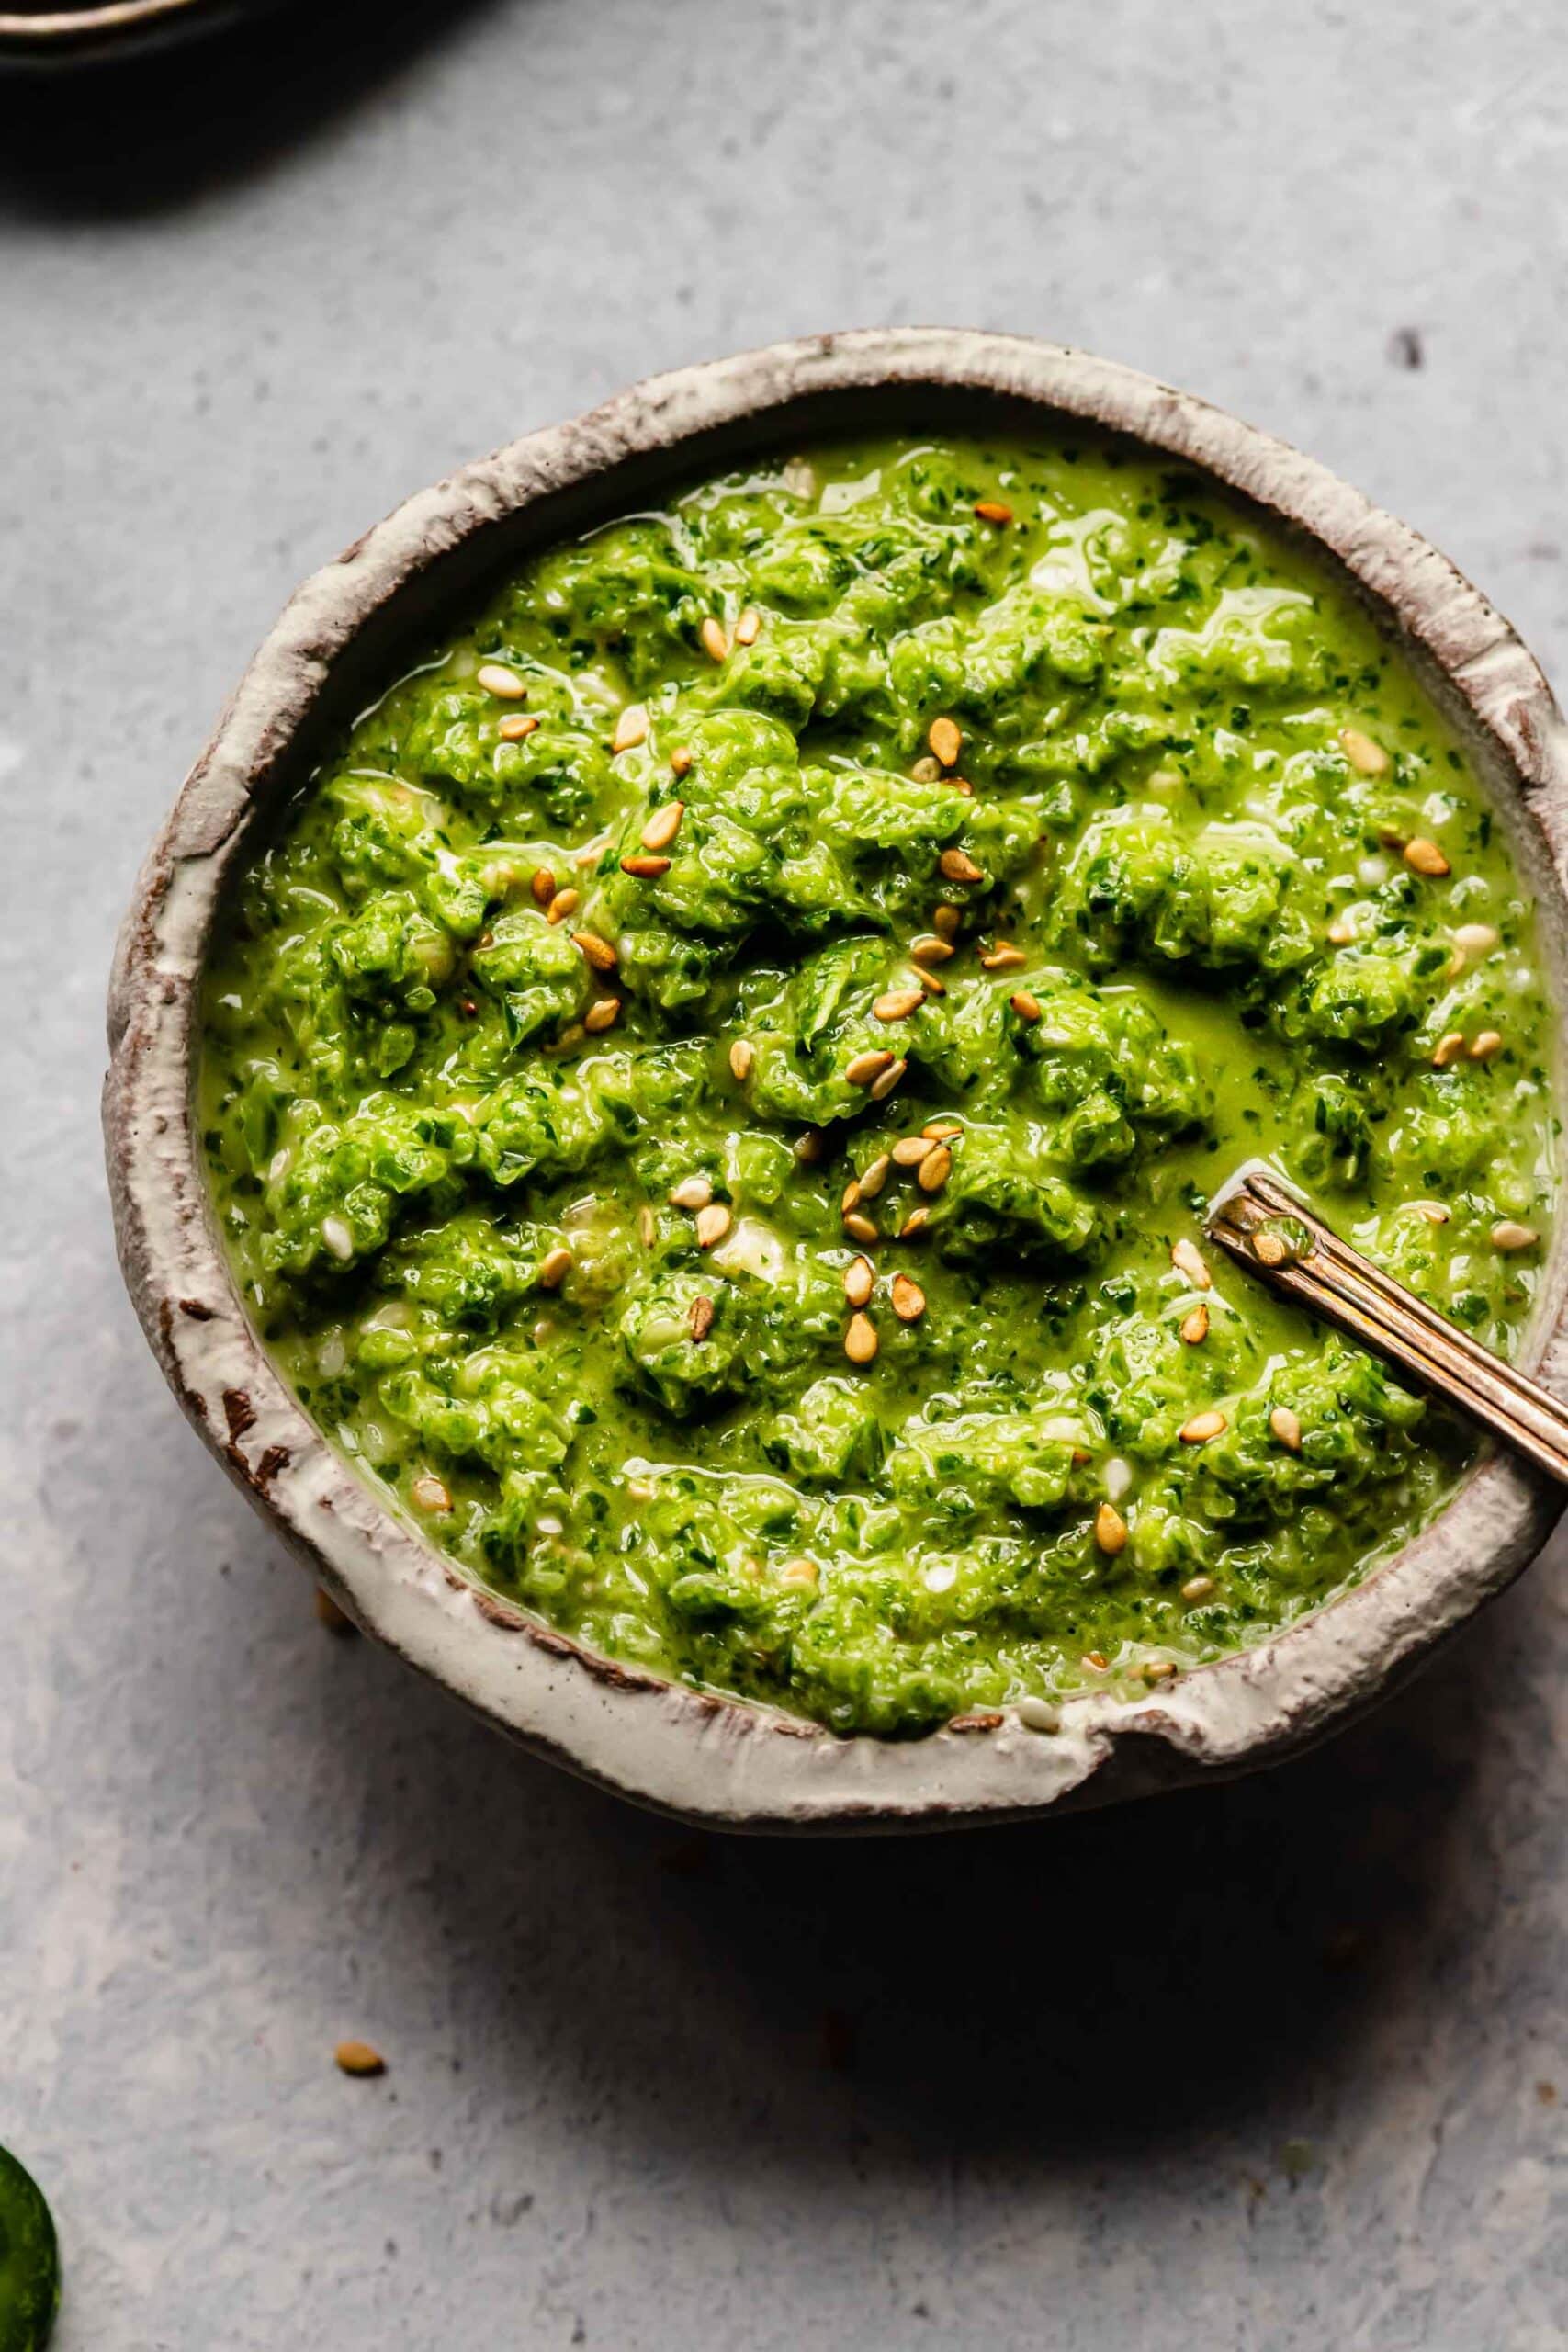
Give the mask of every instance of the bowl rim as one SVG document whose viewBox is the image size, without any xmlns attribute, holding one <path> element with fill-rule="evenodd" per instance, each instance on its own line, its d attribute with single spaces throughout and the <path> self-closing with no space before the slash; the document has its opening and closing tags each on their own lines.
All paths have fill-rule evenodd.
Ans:
<svg viewBox="0 0 1568 2352">
<path fill-rule="evenodd" d="M 1320 464 L 1216 407 L 1120 364 L 1031 338 L 947 328 L 865 329 L 782 343 L 650 378 L 577 419 L 532 433 L 409 499 L 298 589 L 255 655 L 187 777 L 142 869 L 115 953 L 103 1118 L 121 1269 L 149 1341 L 186 1413 L 236 1481 L 356 1622 L 513 1737 L 595 1782 L 659 1809 L 716 1826 L 786 1830 L 928 1827 L 1033 1815 L 1240 1772 L 1303 1747 L 1373 1699 L 1524 1568 L 1563 1506 L 1541 1476 L 1500 1455 L 1484 1456 L 1435 1520 L 1357 1588 L 1252 1648 L 1193 1669 L 1145 1700 L 1090 1694 L 1066 1702 L 1054 1731 L 1030 1729 L 1011 1709 L 966 1715 L 917 1741 L 840 1736 L 752 1702 L 674 1683 L 600 1657 L 472 1584 L 356 1475 L 310 1421 L 254 1334 L 215 1233 L 191 1106 L 197 1004 L 212 920 L 230 869 L 288 780 L 290 752 L 344 651 L 456 551 L 565 492 L 587 491 L 598 520 L 616 513 L 615 483 L 648 460 L 686 473 L 726 431 L 779 446 L 812 437 L 812 411 L 975 396 L 977 411 L 1005 401 L 1048 429 L 1077 419 L 1193 464 L 1317 543 L 1381 612 L 1459 721 L 1532 876 L 1556 1001 L 1568 1004 L 1568 736 L 1543 675 L 1511 628 L 1444 557 Z M 1568 1372 L 1568 1238 L 1559 1218 L 1522 1361 L 1550 1382 Z"/>
</svg>

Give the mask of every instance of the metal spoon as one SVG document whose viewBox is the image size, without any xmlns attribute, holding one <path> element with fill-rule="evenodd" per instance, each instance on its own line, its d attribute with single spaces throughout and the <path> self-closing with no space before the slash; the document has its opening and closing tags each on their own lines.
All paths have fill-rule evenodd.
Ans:
<svg viewBox="0 0 1568 2352">
<path fill-rule="evenodd" d="M 1204 1222 L 1204 1231 L 1253 1275 L 1341 1329 L 1496 1434 L 1559 1482 L 1568 1484 L 1568 1408 L 1539 1384 L 1486 1350 L 1349 1247 L 1318 1216 L 1304 1196 L 1266 1162 L 1254 1159 L 1240 1166 L 1213 1199 Z"/>
</svg>

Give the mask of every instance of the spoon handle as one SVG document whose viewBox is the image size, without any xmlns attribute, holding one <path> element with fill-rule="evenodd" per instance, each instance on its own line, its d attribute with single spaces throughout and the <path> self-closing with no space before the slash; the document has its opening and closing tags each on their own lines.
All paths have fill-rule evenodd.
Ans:
<svg viewBox="0 0 1568 2352">
<path fill-rule="evenodd" d="M 1488 1429 L 1560 1483 L 1568 1484 L 1568 1408 L 1547 1390 L 1473 1340 L 1351 1248 L 1321 1219 L 1303 1196 L 1264 1162 L 1253 1161 L 1243 1166 L 1213 1199 L 1205 1220 L 1205 1233 L 1249 1272 L 1353 1337 Z"/>
</svg>

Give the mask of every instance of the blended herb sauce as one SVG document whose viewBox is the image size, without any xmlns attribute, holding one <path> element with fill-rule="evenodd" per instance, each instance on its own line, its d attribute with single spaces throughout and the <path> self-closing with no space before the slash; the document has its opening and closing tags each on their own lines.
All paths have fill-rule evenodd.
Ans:
<svg viewBox="0 0 1568 2352">
<path fill-rule="evenodd" d="M 1428 1518 L 1470 1457 L 1466 1436 L 1362 1355 L 1201 1250 L 1204 1200 L 1243 1156 L 1269 1155 L 1371 1256 L 1490 1345 L 1508 1348 L 1536 1285 L 1556 1139 L 1530 905 L 1466 763 L 1397 654 L 1313 558 L 1201 480 L 1088 438 L 1055 446 L 866 444 L 728 477 L 537 559 L 358 722 L 237 887 L 206 999 L 200 1111 L 221 1225 L 258 1329 L 321 1428 L 471 1575 L 615 1659 L 780 1704 L 845 1732 L 916 1733 L 966 1709 L 1149 1681 L 1258 1638 L 1329 1597 Z"/>
</svg>

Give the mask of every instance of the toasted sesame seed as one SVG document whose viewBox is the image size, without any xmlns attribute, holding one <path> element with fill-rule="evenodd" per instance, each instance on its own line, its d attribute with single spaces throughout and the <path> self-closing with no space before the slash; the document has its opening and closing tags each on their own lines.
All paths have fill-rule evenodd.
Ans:
<svg viewBox="0 0 1568 2352">
<path fill-rule="evenodd" d="M 701 624 L 700 638 L 703 648 L 713 661 L 719 663 L 726 660 L 729 650 L 728 641 L 724 627 L 716 617 L 709 616 Z"/>
<path fill-rule="evenodd" d="M 691 1340 L 699 1345 L 707 1338 L 714 1323 L 716 1307 L 714 1299 L 709 1295 L 700 1294 L 692 1299 L 688 1311 L 688 1322 Z"/>
<path fill-rule="evenodd" d="M 821 1159 L 825 1147 L 825 1139 L 820 1130 L 807 1127 L 796 1139 L 793 1148 L 795 1159 L 804 1165 L 815 1165 Z"/>
<path fill-rule="evenodd" d="M 966 779 L 955 774 L 949 776 L 947 780 L 953 789 L 966 797 L 974 797 L 974 786 Z"/>
<path fill-rule="evenodd" d="M 1013 519 L 1013 511 L 1010 506 L 1001 501 L 983 500 L 976 503 L 973 511 L 977 518 L 998 526 L 1010 524 Z"/>
<path fill-rule="evenodd" d="M 1296 1413 L 1289 1407 L 1280 1406 L 1273 1408 L 1269 1414 L 1269 1426 L 1275 1440 L 1289 1452 L 1300 1453 L 1302 1445 L 1302 1424 Z"/>
<path fill-rule="evenodd" d="M 738 1039 L 729 1047 L 728 1061 L 731 1073 L 738 1081 L 743 1082 L 750 1071 L 754 1058 L 754 1048 L 749 1040 Z"/>
<path fill-rule="evenodd" d="M 446 1485 L 438 1476 L 426 1472 L 412 1480 L 410 1491 L 412 1499 L 419 1510 L 426 1512 L 439 1514 L 450 1511 L 452 1508 L 452 1497 Z"/>
<path fill-rule="evenodd" d="M 343 2073 L 353 2077 L 368 2077 L 380 2075 L 386 2072 L 386 2062 L 380 2052 L 372 2045 L 363 2040 L 350 2039 L 339 2042 L 334 2049 L 334 2062 Z"/>
<path fill-rule="evenodd" d="M 948 848 L 942 852 L 938 861 L 939 869 L 944 878 L 962 884 L 981 883 L 985 879 L 982 871 L 962 848 Z"/>
<path fill-rule="evenodd" d="M 1414 871 L 1427 877 L 1438 878 L 1448 876 L 1451 870 L 1450 862 L 1438 845 L 1426 838 L 1415 838 L 1405 844 L 1403 853 L 1404 863 Z"/>
<path fill-rule="evenodd" d="M 957 906 L 942 901 L 935 908 L 932 918 L 933 929 L 944 940 L 951 941 L 954 938 L 961 921 L 961 910 Z"/>
<path fill-rule="evenodd" d="M 1357 771 L 1371 777 L 1388 773 L 1391 763 L 1387 752 L 1361 730 L 1349 725 L 1339 729 L 1338 741 L 1345 756 Z"/>
<path fill-rule="evenodd" d="M 1201 1290 L 1212 1288 L 1212 1278 L 1208 1267 L 1196 1245 L 1189 1237 L 1183 1236 L 1171 1246 L 1170 1254 L 1173 1266 L 1187 1278 L 1193 1286 Z"/>
<path fill-rule="evenodd" d="M 1226 1415 L 1211 1408 L 1188 1419 L 1178 1433 L 1182 1442 L 1191 1444 L 1203 1443 L 1221 1434 L 1227 1426 Z"/>
<path fill-rule="evenodd" d="M 1182 1598 L 1190 1603 L 1196 1604 L 1209 1598 L 1215 1589 L 1215 1580 L 1207 1575 L 1199 1575 L 1188 1580 L 1181 1588 Z"/>
<path fill-rule="evenodd" d="M 1448 1068 L 1463 1052 L 1465 1042 L 1463 1032 L 1454 1030 L 1444 1034 L 1438 1042 L 1431 1055 L 1432 1067 L 1440 1069 Z"/>
<path fill-rule="evenodd" d="M 1017 1017 L 1027 1024 L 1032 1025 L 1042 1018 L 1042 1009 L 1037 999 L 1031 992 L 1020 990 L 1011 994 L 1009 1001 L 1010 1007 Z"/>
<path fill-rule="evenodd" d="M 934 1193 L 945 1183 L 953 1167 L 953 1152 L 945 1143 L 940 1143 L 920 1161 L 916 1173 L 916 1181 L 919 1189 L 929 1193 Z"/>
<path fill-rule="evenodd" d="M 1471 1044 L 1469 1049 L 1470 1058 L 1476 1060 L 1486 1060 L 1500 1050 L 1504 1042 L 1502 1035 L 1497 1031 L 1489 1029 L 1480 1032 Z"/>
<path fill-rule="evenodd" d="M 903 1169 L 916 1167 L 928 1156 L 932 1147 L 931 1138 L 922 1136 L 914 1136 L 902 1138 L 893 1146 L 891 1156 L 895 1163 Z"/>
<path fill-rule="evenodd" d="M 842 1221 L 846 1231 L 852 1238 L 863 1243 L 874 1243 L 880 1238 L 877 1228 L 871 1218 L 858 1209 L 844 1215 Z"/>
<path fill-rule="evenodd" d="M 910 780 L 924 784 L 933 783 L 939 781 L 942 774 L 941 763 L 932 756 L 925 755 L 914 760 L 909 771 Z"/>
<path fill-rule="evenodd" d="M 651 1206 L 646 1204 L 638 1210 L 637 1226 L 639 1238 L 643 1247 L 652 1247 L 656 1237 L 657 1226 L 655 1215 Z"/>
<path fill-rule="evenodd" d="M 869 1261 L 863 1256 L 857 1255 L 844 1272 L 843 1284 L 845 1295 L 852 1306 L 858 1308 L 865 1306 L 871 1298 L 874 1285 L 874 1270 Z"/>
<path fill-rule="evenodd" d="M 964 1131 L 962 1122 L 948 1118 L 940 1118 L 926 1123 L 921 1131 L 923 1137 L 935 1142 L 949 1141 L 962 1135 Z"/>
<path fill-rule="evenodd" d="M 886 1023 L 908 1018 L 923 1002 L 922 992 L 917 988 L 886 991 L 876 998 L 872 1008 L 874 1017 Z"/>
<path fill-rule="evenodd" d="M 1202 1343 L 1208 1336 L 1210 1326 L 1209 1308 L 1201 1300 L 1183 1319 L 1179 1327 L 1180 1340 L 1190 1346 Z"/>
<path fill-rule="evenodd" d="M 961 749 L 963 738 L 956 722 L 949 717 L 942 716 L 933 720 L 928 730 L 928 741 L 931 752 L 944 767 L 952 767 L 956 762 Z"/>
<path fill-rule="evenodd" d="M 536 903 L 542 908 L 548 908 L 557 894 L 557 885 L 554 874 L 548 867 L 541 866 L 535 870 L 530 879 L 530 892 Z"/>
<path fill-rule="evenodd" d="M 508 714 L 502 718 L 498 726 L 498 737 L 504 741 L 514 741 L 525 740 L 539 728 L 540 720 L 535 714 Z"/>
<path fill-rule="evenodd" d="M 581 894 L 574 887 L 558 890 L 546 910 L 547 922 L 557 926 L 576 910 L 581 901 Z"/>
<path fill-rule="evenodd" d="M 1326 937 L 1330 944 L 1338 946 L 1353 944 L 1357 935 L 1355 926 L 1348 914 L 1341 914 L 1334 919 L 1327 927 Z"/>
<path fill-rule="evenodd" d="M 712 1202 L 714 1188 L 711 1179 L 705 1174 L 694 1173 L 680 1181 L 671 1191 L 668 1196 L 671 1206 L 692 1211 L 701 1209 Z"/>
<path fill-rule="evenodd" d="M 878 1340 L 875 1329 L 864 1313 L 857 1310 L 852 1317 L 844 1340 L 845 1352 L 850 1361 L 860 1365 L 868 1364 L 877 1354 Z"/>
<path fill-rule="evenodd" d="M 702 1250 L 709 1249 L 721 1240 L 731 1226 L 731 1212 L 727 1204 L 713 1202 L 697 1212 L 694 1221 L 695 1239 Z"/>
<path fill-rule="evenodd" d="M 476 683 L 481 689 L 498 699 L 517 700 L 525 697 L 527 690 L 525 683 L 515 672 L 506 665 L 492 662 L 480 665 L 476 673 Z"/>
<path fill-rule="evenodd" d="M 852 1058 L 845 1068 L 843 1075 L 848 1083 L 858 1086 L 866 1086 L 891 1065 L 895 1057 L 885 1048 L 865 1049 Z"/>
<path fill-rule="evenodd" d="M 931 971 L 921 967 L 916 973 L 922 990 L 932 997 L 941 997 L 946 993 L 945 984 Z"/>
<path fill-rule="evenodd" d="M 1479 958 L 1491 953 L 1500 943 L 1499 932 L 1490 924 L 1476 922 L 1460 925 L 1453 933 L 1455 945 L 1468 957 Z"/>
<path fill-rule="evenodd" d="M 354 1256 L 355 1243 L 352 1229 L 345 1220 L 336 1216 L 328 1216 L 322 1219 L 321 1228 L 322 1240 L 330 1252 L 340 1261 L 346 1261 Z"/>
<path fill-rule="evenodd" d="M 988 971 L 1002 971 L 1021 968 L 1027 965 L 1029 958 L 1023 950 L 1010 943 L 998 943 L 991 950 L 981 954 L 978 959 L 983 968 Z"/>
<path fill-rule="evenodd" d="M 1125 1546 L 1128 1537 L 1127 1524 L 1122 1514 L 1107 1500 L 1099 1506 L 1094 1523 L 1095 1540 L 1100 1549 L 1110 1556 L 1121 1553 Z"/>
<path fill-rule="evenodd" d="M 859 1180 L 862 1196 L 868 1199 L 876 1196 L 884 1187 L 892 1164 L 890 1153 L 883 1153 L 875 1158 L 863 1172 Z"/>
<path fill-rule="evenodd" d="M 917 1236 L 930 1222 L 930 1210 L 926 1207 L 920 1206 L 913 1209 L 899 1229 L 898 1238 L 908 1239 Z"/>
<path fill-rule="evenodd" d="M 901 1057 L 894 1060 L 872 1083 L 869 1090 L 870 1098 L 875 1102 L 884 1102 L 901 1080 L 908 1068 L 907 1059 Z"/>
<path fill-rule="evenodd" d="M 590 965 L 598 971 L 606 972 L 615 970 L 617 960 L 615 950 L 611 944 L 592 933 L 578 931 L 571 934 L 572 940 Z"/>
<path fill-rule="evenodd" d="M 1097 1671 L 1105 1671 L 1109 1663 L 1104 1655 L 1097 1651 L 1090 1651 L 1083 1655 L 1082 1663 Z"/>
<path fill-rule="evenodd" d="M 670 754 L 669 766 L 677 778 L 683 778 L 691 770 L 694 755 L 688 747 L 680 746 L 673 749 Z"/>
<path fill-rule="evenodd" d="M 1250 1240 L 1252 1252 L 1256 1260 L 1266 1266 L 1278 1267 L 1294 1255 L 1287 1243 L 1279 1234 L 1265 1229 L 1251 1234 Z"/>
<path fill-rule="evenodd" d="M 921 967 L 942 964 L 951 959 L 956 951 L 951 942 L 936 936 L 919 936 L 912 942 L 909 950 L 910 959 Z"/>
<path fill-rule="evenodd" d="M 1533 1247 L 1540 1238 L 1535 1228 L 1513 1220 L 1503 1220 L 1492 1228 L 1490 1238 L 1495 1248 L 1504 1251 L 1516 1251 Z"/>
<path fill-rule="evenodd" d="M 863 1196 L 861 1183 L 852 1178 L 845 1187 L 840 1199 L 840 1214 L 846 1216 L 859 1206 Z"/>
<path fill-rule="evenodd" d="M 927 1301 L 923 1290 L 907 1274 L 900 1272 L 895 1275 L 891 1288 L 891 1301 L 895 1314 L 902 1321 L 908 1324 L 917 1321 L 925 1312 Z"/>
<path fill-rule="evenodd" d="M 540 1287 L 548 1290 L 556 1290 L 560 1286 L 574 1262 L 571 1250 L 563 1245 L 558 1245 L 547 1252 L 538 1268 L 537 1278 Z"/>
<path fill-rule="evenodd" d="M 636 878 L 657 878 L 669 871 L 671 862 L 668 856 L 634 854 L 620 859 L 621 870 Z"/>
<path fill-rule="evenodd" d="M 649 715 L 645 705 L 633 703 L 624 707 L 617 718 L 612 739 L 612 752 L 617 754 L 626 750 L 639 746 L 646 741 L 649 731 Z"/>
<path fill-rule="evenodd" d="M 654 811 L 643 828 L 640 837 L 642 846 L 649 851 L 662 851 L 672 842 L 681 827 L 684 812 L 684 803 L 677 798 L 664 804 Z"/>
<path fill-rule="evenodd" d="M 1165 1660 L 1146 1661 L 1140 1669 L 1144 1679 L 1150 1684 L 1156 1684 L 1174 1678 L 1178 1670 L 1174 1662 Z"/>
<path fill-rule="evenodd" d="M 615 1023 L 622 1008 L 622 1000 L 615 996 L 609 996 L 594 1001 L 583 1013 L 583 1027 L 591 1035 L 603 1034 Z"/>
<path fill-rule="evenodd" d="M 749 646 L 756 641 L 761 628 L 761 616 L 755 607 L 748 607 L 742 611 L 736 624 L 735 641 L 741 646 Z"/>
</svg>

